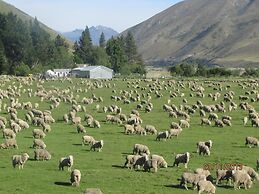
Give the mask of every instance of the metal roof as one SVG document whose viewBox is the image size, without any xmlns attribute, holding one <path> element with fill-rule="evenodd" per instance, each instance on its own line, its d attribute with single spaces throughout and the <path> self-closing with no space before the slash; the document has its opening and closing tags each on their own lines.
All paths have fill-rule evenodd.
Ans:
<svg viewBox="0 0 259 194">
<path fill-rule="evenodd" d="M 80 67 L 72 69 L 72 70 L 87 71 L 91 71 L 95 69 L 100 68 L 104 69 L 108 71 L 113 71 L 113 70 L 107 67 L 103 66 L 83 66 L 85 67 Z"/>
</svg>

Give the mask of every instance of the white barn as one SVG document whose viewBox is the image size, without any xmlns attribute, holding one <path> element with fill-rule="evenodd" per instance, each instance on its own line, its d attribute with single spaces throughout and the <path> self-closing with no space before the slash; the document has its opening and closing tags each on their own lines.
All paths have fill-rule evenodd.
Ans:
<svg viewBox="0 0 259 194">
<path fill-rule="evenodd" d="M 107 67 L 103 66 L 83 66 L 85 67 L 80 67 L 72 69 L 70 73 L 71 73 L 71 76 L 73 76 L 81 78 L 100 79 L 112 79 L 113 75 L 113 70 Z"/>
<path fill-rule="evenodd" d="M 54 69 L 53 71 L 57 78 L 58 77 L 65 77 L 69 76 L 69 74 L 71 70 L 72 69 Z"/>
</svg>

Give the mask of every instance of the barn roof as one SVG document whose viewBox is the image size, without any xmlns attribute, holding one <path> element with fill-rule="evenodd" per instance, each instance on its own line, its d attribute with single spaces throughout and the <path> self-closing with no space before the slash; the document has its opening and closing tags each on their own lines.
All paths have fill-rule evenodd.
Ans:
<svg viewBox="0 0 259 194">
<path fill-rule="evenodd" d="M 90 71 L 100 68 L 104 69 L 108 71 L 113 71 L 113 70 L 107 67 L 103 66 L 86 66 L 82 67 L 75 68 L 72 70 L 86 71 Z"/>
</svg>

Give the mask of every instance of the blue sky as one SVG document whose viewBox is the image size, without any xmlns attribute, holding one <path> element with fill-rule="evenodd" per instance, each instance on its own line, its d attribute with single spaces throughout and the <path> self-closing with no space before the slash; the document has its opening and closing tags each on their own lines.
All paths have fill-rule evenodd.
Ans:
<svg viewBox="0 0 259 194">
<path fill-rule="evenodd" d="M 50 27 L 58 31 L 62 32 L 85 28 L 86 25 L 91 26 L 102 25 L 110 27 L 120 32 L 145 20 L 165 9 L 182 0 L 3 0 L 6 2 L 11 4 L 25 12 L 41 21 Z"/>
</svg>

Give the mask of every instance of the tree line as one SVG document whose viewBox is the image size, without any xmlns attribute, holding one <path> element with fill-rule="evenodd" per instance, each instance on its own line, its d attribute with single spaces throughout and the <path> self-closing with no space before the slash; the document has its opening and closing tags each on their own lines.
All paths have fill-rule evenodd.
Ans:
<svg viewBox="0 0 259 194">
<path fill-rule="evenodd" d="M 127 74 L 132 73 L 145 73 L 144 64 L 140 56 L 137 52 L 137 47 L 134 39 L 131 33 L 129 33 L 125 36 L 114 37 L 106 42 L 104 34 L 101 34 L 100 39 L 99 46 L 93 46 L 88 27 L 83 32 L 79 41 L 74 44 L 74 48 L 71 49 L 65 39 L 58 35 L 53 39 L 41 26 L 37 18 L 31 21 L 23 21 L 18 17 L 12 13 L 8 14 L 0 14 L 0 74 L 20 75 L 22 76 L 31 73 L 40 73 L 48 69 L 63 68 L 71 68 L 76 67 L 76 64 L 102 65 L 112 68 L 115 73 Z"/>
<path fill-rule="evenodd" d="M 244 69 L 230 69 L 232 70 L 222 67 L 208 67 L 205 65 L 197 64 L 179 63 L 170 67 L 169 70 L 173 76 L 193 77 L 195 76 L 206 77 L 219 77 L 238 76 L 244 76 L 259 77 L 259 68 L 250 68 L 248 67 Z"/>
</svg>

